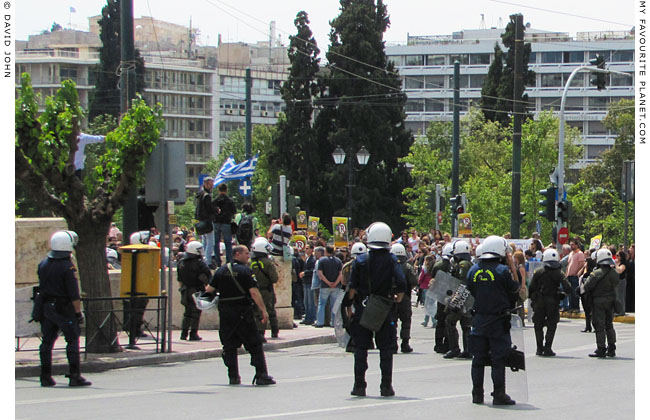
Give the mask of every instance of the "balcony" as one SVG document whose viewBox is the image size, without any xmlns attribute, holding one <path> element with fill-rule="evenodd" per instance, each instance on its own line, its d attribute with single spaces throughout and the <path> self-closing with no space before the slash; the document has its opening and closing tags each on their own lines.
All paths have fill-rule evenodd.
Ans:
<svg viewBox="0 0 650 420">
<path fill-rule="evenodd" d="M 209 131 L 170 131 L 164 130 L 162 135 L 167 138 L 177 138 L 206 139 L 211 140 L 211 135 Z"/>
<path fill-rule="evenodd" d="M 211 86 L 207 85 L 200 85 L 188 83 L 168 83 L 158 80 L 145 79 L 145 88 L 148 89 L 160 90 L 173 91 L 192 92 L 207 93 L 211 93 Z"/>
<path fill-rule="evenodd" d="M 186 162 L 198 162 L 205 163 L 212 159 L 212 157 L 209 153 L 207 154 L 186 154 L 185 159 Z"/>
<path fill-rule="evenodd" d="M 207 109 L 200 108 L 186 107 L 181 107 L 163 106 L 163 113 L 166 114 L 187 115 L 198 116 L 211 116 L 211 110 Z"/>
<path fill-rule="evenodd" d="M 77 59 L 91 61 L 99 61 L 99 52 L 81 51 L 71 51 L 55 49 L 48 50 L 26 51 L 16 51 L 16 57 L 17 61 L 21 61 L 21 59 L 44 58 L 56 57 Z"/>
</svg>

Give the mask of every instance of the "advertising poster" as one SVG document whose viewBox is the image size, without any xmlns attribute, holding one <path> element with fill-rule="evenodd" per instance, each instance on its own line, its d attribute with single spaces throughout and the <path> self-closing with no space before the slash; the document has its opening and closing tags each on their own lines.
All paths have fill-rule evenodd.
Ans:
<svg viewBox="0 0 650 420">
<path fill-rule="evenodd" d="M 309 219 L 308 228 L 308 235 L 317 235 L 318 231 L 318 227 L 320 218 L 319 217 L 309 216 L 308 221 Z"/>
<path fill-rule="evenodd" d="M 597 250 L 601 248 L 600 247 L 602 242 L 602 234 L 601 234 L 591 238 L 589 249 L 591 249 L 593 248 Z"/>
<path fill-rule="evenodd" d="M 297 229 L 301 229 L 302 230 L 307 229 L 307 218 L 306 211 L 299 211 L 296 216 L 297 224 Z"/>
<path fill-rule="evenodd" d="M 332 225 L 334 236 L 335 241 L 334 242 L 335 247 L 347 247 L 348 245 L 347 237 L 348 233 L 348 217 L 332 217 Z"/>
<path fill-rule="evenodd" d="M 471 214 L 470 213 L 462 213 L 458 215 L 458 236 L 471 235 L 472 231 Z"/>
</svg>

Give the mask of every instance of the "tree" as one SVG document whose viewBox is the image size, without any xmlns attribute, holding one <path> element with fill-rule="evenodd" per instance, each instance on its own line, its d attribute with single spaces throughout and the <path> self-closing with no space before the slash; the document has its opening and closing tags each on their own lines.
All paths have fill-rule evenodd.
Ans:
<svg viewBox="0 0 650 420">
<path fill-rule="evenodd" d="M 518 15 L 513 13 L 501 37 L 503 45 L 508 49 L 504 52 L 495 44 L 495 59 L 490 67 L 482 89 L 481 107 L 486 109 L 486 117 L 491 121 L 497 121 L 506 127 L 509 123 L 514 100 L 528 102 L 528 95 L 524 93 L 521 98 L 514 98 L 515 53 L 516 21 Z M 531 48 L 530 43 L 524 43 L 523 59 L 521 65 L 522 82 L 524 91 L 526 86 L 535 85 L 535 72 L 527 68 L 530 60 Z M 524 104 L 522 112 L 526 112 Z"/>
<path fill-rule="evenodd" d="M 301 196 L 308 212 L 312 207 L 312 203 L 319 201 L 317 176 L 324 168 L 318 154 L 313 152 L 318 149 L 317 139 L 311 124 L 313 109 L 313 100 L 319 92 L 316 76 L 319 70 L 319 50 L 310 28 L 307 12 L 300 11 L 293 22 L 298 30 L 296 36 L 290 36 L 288 55 L 291 63 L 290 74 L 280 90 L 286 105 L 285 117 L 280 119 L 277 126 L 277 135 L 273 141 L 275 147 L 270 150 L 268 156 L 270 167 L 275 168 L 274 175 L 283 174 L 290 180 L 292 193 Z"/>
<path fill-rule="evenodd" d="M 58 22 L 53 22 L 52 26 L 50 30 L 50 32 L 56 32 L 64 29 L 63 28 L 60 24 L 56 23 Z"/>
<path fill-rule="evenodd" d="M 90 121 L 100 114 L 109 114 L 115 117 L 119 117 L 121 108 L 120 103 L 120 77 L 121 55 L 120 0 L 107 0 L 107 4 L 102 9 L 102 17 L 98 22 L 100 29 L 100 39 L 102 43 L 100 50 L 100 63 L 95 67 L 96 83 L 89 106 L 89 117 Z M 136 93 L 142 93 L 145 87 L 144 78 L 145 69 L 144 60 L 140 55 L 140 51 L 135 49 L 135 62 L 130 65 L 135 65 L 136 81 Z"/>
<path fill-rule="evenodd" d="M 79 241 L 76 251 L 81 287 L 89 298 L 110 297 L 111 293 L 105 251 L 106 238 L 113 215 L 124 203 L 129 187 L 142 179 L 147 158 L 157 143 L 163 125 L 161 108 L 150 109 L 141 99 L 136 98 L 116 129 L 106 135 L 106 151 L 93 168 L 87 168 L 85 176 L 79 176 L 74 165 L 74 156 L 78 148 L 78 137 L 83 114 L 74 82 L 69 80 L 63 81 L 55 96 L 46 98 L 44 112 L 37 117 L 38 107 L 29 75 L 24 72 L 19 97 L 16 101 L 15 116 L 15 159 L 16 177 L 55 214 L 65 218 L 69 228 L 79 234 Z M 116 333 L 111 321 L 99 329 L 104 317 L 98 310 L 111 311 L 111 302 L 98 302 L 93 305 L 94 312 L 88 313 L 87 334 L 97 339 L 87 343 L 87 352 L 108 352 L 116 350 L 114 338 Z"/>
<path fill-rule="evenodd" d="M 354 159 L 354 155 L 364 146 L 370 154 L 369 162 L 357 175 L 353 190 L 352 226 L 366 226 L 370 223 L 379 220 L 386 222 L 396 231 L 405 225 L 401 215 L 406 210 L 401 198 L 403 189 L 411 184 L 410 177 L 404 164 L 399 161 L 400 157 L 406 156 L 413 141 L 412 134 L 405 128 L 403 108 L 406 98 L 401 89 L 401 82 L 394 70 L 394 65 L 387 60 L 384 48 L 383 34 L 390 23 L 386 7 L 381 0 L 341 0 L 341 13 L 331 21 L 330 46 L 327 55 L 327 73 L 321 79 L 321 110 L 316 120 L 316 128 L 319 147 L 317 152 L 326 169 L 319 173 L 319 195 L 331 199 L 317 201 L 312 207 L 323 220 L 328 220 L 331 216 L 347 214 L 346 184 L 348 184 L 348 165 L 335 166 L 330 156 L 336 146 L 341 146 Z"/>
</svg>

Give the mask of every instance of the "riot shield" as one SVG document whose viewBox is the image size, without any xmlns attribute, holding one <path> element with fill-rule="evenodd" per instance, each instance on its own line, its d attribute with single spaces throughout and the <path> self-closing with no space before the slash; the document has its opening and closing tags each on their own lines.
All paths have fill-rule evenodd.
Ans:
<svg viewBox="0 0 650 420">
<path fill-rule="evenodd" d="M 470 311 L 473 305 L 474 299 L 465 285 L 458 279 L 446 272 L 442 271 L 438 271 L 427 292 L 427 300 L 432 299 L 448 306 L 454 309 L 459 309 L 466 313 Z"/>
<path fill-rule="evenodd" d="M 345 329 L 344 326 L 341 304 L 345 294 L 345 292 L 341 292 L 335 301 L 333 306 L 334 326 L 334 330 L 337 342 L 340 347 L 345 348 L 350 340 L 350 336 Z"/>
<path fill-rule="evenodd" d="M 428 288 L 425 292 L 425 311 L 426 315 L 427 315 L 435 319 L 435 318 L 437 311 L 437 302 L 429 293 L 429 292 Z"/>
<path fill-rule="evenodd" d="M 524 329 L 523 324 L 520 318 L 517 314 L 511 314 L 511 329 L 510 331 L 512 344 L 512 348 L 506 364 L 506 392 L 517 402 L 528 402 L 528 389 L 526 365 L 524 356 L 525 352 L 524 341 Z"/>
</svg>

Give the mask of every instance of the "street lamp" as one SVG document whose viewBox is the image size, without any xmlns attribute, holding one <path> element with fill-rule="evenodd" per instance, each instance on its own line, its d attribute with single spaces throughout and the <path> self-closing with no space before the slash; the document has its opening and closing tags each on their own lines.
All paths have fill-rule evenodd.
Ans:
<svg viewBox="0 0 650 420">
<path fill-rule="evenodd" d="M 362 170 L 354 168 L 353 158 L 348 156 L 355 154 L 350 148 L 347 152 L 338 145 L 332 153 L 335 164 L 342 165 L 347 159 L 348 171 L 348 182 L 346 186 L 348 189 L 348 201 L 347 205 L 348 211 L 348 217 L 350 221 L 352 218 L 352 188 L 354 187 L 353 172 Z M 363 167 L 369 162 L 370 154 L 366 148 L 362 147 L 356 154 L 358 164 Z"/>
</svg>

